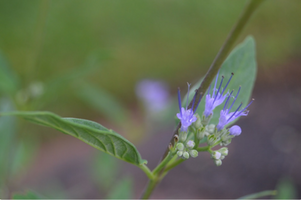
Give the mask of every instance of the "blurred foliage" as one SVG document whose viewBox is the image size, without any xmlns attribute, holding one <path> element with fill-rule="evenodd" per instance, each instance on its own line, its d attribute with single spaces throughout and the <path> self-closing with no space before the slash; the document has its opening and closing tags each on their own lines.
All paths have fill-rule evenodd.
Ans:
<svg viewBox="0 0 301 200">
<path fill-rule="evenodd" d="M 217 0 L 207 1 L 194 0 L 188 1 L 174 0 L 163 1 L 159 0 L 147 1 L 134 0 L 124 1 L 104 1 L 58 0 L 44 1 L 32 0 L 28 1 L 16 0 L 2 0 L 0 4 L 0 47 L 13 67 L 27 84 L 33 80 L 43 81 L 50 76 L 55 76 L 82 63 L 91 52 L 96 50 L 110 53 L 112 57 L 102 69 L 100 73 L 95 73 L 89 80 L 114 94 L 127 103 L 135 102 L 134 91 L 134 86 L 139 79 L 150 78 L 164 79 L 173 86 L 183 84 L 188 80 L 195 80 L 202 75 L 210 64 L 240 13 L 246 1 L 221 1 Z M 275 64 L 297 55 L 300 50 L 301 42 L 301 28 L 297 19 L 301 18 L 299 9 L 301 5 L 299 0 L 284 1 L 280 0 L 267 0 L 251 21 L 244 33 L 254 35 L 258 44 L 259 58 L 263 66 Z M 75 105 L 70 103 L 72 96 L 66 94 L 57 101 L 69 110 Z"/>
<path fill-rule="evenodd" d="M 297 199 L 298 195 L 297 194 L 297 189 L 293 182 L 291 178 L 287 177 L 283 177 L 279 182 L 276 189 L 277 189 L 277 196 L 274 198 L 279 199 Z"/>
</svg>

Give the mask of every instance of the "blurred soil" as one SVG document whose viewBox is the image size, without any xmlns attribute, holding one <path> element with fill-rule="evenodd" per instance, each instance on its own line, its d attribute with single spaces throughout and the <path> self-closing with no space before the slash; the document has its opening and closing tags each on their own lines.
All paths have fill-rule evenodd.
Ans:
<svg viewBox="0 0 301 200">
<path fill-rule="evenodd" d="M 229 147 L 229 154 L 225 159 L 221 167 L 215 166 L 208 153 L 200 153 L 198 158 L 190 159 L 170 172 L 155 191 L 152 198 L 237 198 L 244 195 L 265 190 L 275 189 L 279 180 L 284 177 L 290 177 L 298 190 L 298 197 L 301 198 L 301 78 L 301 60 L 267 70 L 259 66 L 258 78 L 255 85 L 253 96 L 256 100 L 251 106 L 249 116 L 241 118 L 237 124 L 243 128 L 243 134 L 234 139 Z M 35 162 L 23 177 L 16 181 L 12 190 L 21 191 L 27 188 L 37 191 L 43 191 L 59 183 L 62 188 L 67 192 L 69 198 L 105 198 L 105 192 L 98 187 L 91 177 L 90 166 L 95 150 L 89 146 L 74 138 L 65 135 L 61 135 L 42 146 Z M 173 127 L 168 127 L 160 133 L 156 135 L 143 144 L 139 144 L 138 148 L 143 158 L 148 160 L 150 168 L 154 167 L 158 162 L 173 132 Z M 135 198 L 139 198 L 141 192 L 146 184 L 147 178 L 138 168 L 123 162 L 122 174 L 134 175 Z"/>
</svg>

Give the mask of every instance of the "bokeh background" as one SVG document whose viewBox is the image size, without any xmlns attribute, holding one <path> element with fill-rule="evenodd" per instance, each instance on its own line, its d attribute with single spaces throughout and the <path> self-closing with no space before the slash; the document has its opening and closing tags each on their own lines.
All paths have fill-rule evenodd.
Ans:
<svg viewBox="0 0 301 200">
<path fill-rule="evenodd" d="M 143 94 L 139 93 L 139 83 L 155 81 L 166 93 L 162 102 L 172 101 L 175 97 L 177 87 L 186 88 L 186 82 L 195 83 L 204 75 L 242 10 L 247 1 L 237 0 L 226 1 L 216 0 L 207 1 L 203 0 L 154 0 L 150 1 L 128 0 L 113 1 L 105 0 L 0 0 L 0 7 L 0 79 L 1 110 L 48 110 L 61 116 L 83 118 L 96 121 L 121 134 L 135 144 L 143 157 L 149 161 L 149 165 L 152 169 L 159 161 L 170 139 L 175 125 L 174 120 L 177 108 L 166 111 L 153 112 Z M 238 124 L 243 128 L 243 134 L 235 139 L 229 147 L 229 154 L 220 168 L 215 166 L 208 153 L 203 153 L 196 159 L 191 159 L 169 173 L 153 194 L 152 198 L 235 198 L 248 194 L 265 190 L 278 189 L 278 198 L 300 198 L 301 194 L 301 122 L 301 58 L 301 0 L 266 0 L 252 18 L 240 38 L 239 43 L 248 35 L 253 35 L 256 41 L 257 49 L 258 75 L 253 94 L 256 101 L 252 106 L 249 116 L 239 120 Z M 139 198 L 147 180 L 145 175 L 136 167 L 99 152 L 81 141 L 48 128 L 38 126 L 20 119 L 1 117 L 0 130 L 0 160 L 1 198 L 7 198 L 16 193 L 32 192 L 46 198 Z M 168 103 L 167 108 L 173 107 L 175 103 Z M 7 86 L 4 80 L 12 84 Z"/>
</svg>

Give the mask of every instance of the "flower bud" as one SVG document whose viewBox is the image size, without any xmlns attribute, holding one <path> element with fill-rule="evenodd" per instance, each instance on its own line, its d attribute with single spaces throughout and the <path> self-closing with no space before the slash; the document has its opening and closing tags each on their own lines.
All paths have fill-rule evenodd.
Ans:
<svg viewBox="0 0 301 200">
<path fill-rule="evenodd" d="M 187 139 L 187 137 L 188 133 L 186 132 L 180 132 L 179 140 L 183 142 Z"/>
<path fill-rule="evenodd" d="M 183 154 L 183 151 L 178 151 L 177 154 L 180 158 Z"/>
<path fill-rule="evenodd" d="M 230 135 L 236 136 L 240 135 L 242 131 L 240 127 L 236 125 L 233 126 L 229 129 Z"/>
<path fill-rule="evenodd" d="M 216 167 L 217 166 L 221 166 L 222 165 L 222 161 L 220 160 L 215 160 Z"/>
<path fill-rule="evenodd" d="M 222 160 L 226 157 L 222 155 L 220 158 L 220 160 Z"/>
<path fill-rule="evenodd" d="M 184 146 L 183 143 L 177 143 L 177 145 L 176 146 L 179 151 L 183 151 L 184 150 Z"/>
<path fill-rule="evenodd" d="M 212 114 L 211 114 L 206 118 L 204 114 L 202 117 L 202 121 L 201 122 L 203 126 L 206 126 L 210 121 L 212 117 Z"/>
<path fill-rule="evenodd" d="M 214 135 L 210 135 L 209 137 L 208 135 L 207 142 L 209 146 L 210 146 L 215 144 L 216 138 Z"/>
<path fill-rule="evenodd" d="M 190 158 L 189 157 L 189 153 L 185 151 L 183 154 L 183 157 L 186 159 Z"/>
<path fill-rule="evenodd" d="M 196 129 L 199 129 L 203 127 L 203 125 L 202 125 L 200 116 L 197 114 L 194 115 L 198 118 L 197 119 L 193 124 Z"/>
<path fill-rule="evenodd" d="M 206 126 L 207 132 L 212 133 L 210 134 L 214 133 L 215 129 L 215 125 L 213 124 L 208 125 Z"/>
<path fill-rule="evenodd" d="M 195 142 L 191 140 L 190 140 L 186 143 L 186 147 L 189 149 L 191 149 L 195 146 Z"/>
<path fill-rule="evenodd" d="M 228 154 L 228 148 L 226 147 L 224 147 L 218 150 L 223 156 L 227 156 Z"/>
<path fill-rule="evenodd" d="M 191 150 L 189 153 L 191 157 L 196 158 L 198 155 L 198 151 L 194 150 Z"/>
<path fill-rule="evenodd" d="M 217 160 L 220 159 L 222 154 L 220 153 L 221 152 L 216 151 L 212 152 L 212 157 Z"/>
</svg>

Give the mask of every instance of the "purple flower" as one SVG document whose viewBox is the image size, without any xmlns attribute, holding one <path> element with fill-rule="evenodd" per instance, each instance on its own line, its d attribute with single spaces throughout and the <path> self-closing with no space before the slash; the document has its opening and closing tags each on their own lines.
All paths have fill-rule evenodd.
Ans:
<svg viewBox="0 0 301 200">
<path fill-rule="evenodd" d="M 220 91 L 221 87 L 224 77 L 223 75 L 218 89 L 216 89 L 216 86 L 218 78 L 219 72 L 216 77 L 216 79 L 212 94 L 212 96 L 211 97 L 210 92 L 211 84 L 210 86 L 207 93 L 206 98 L 205 109 L 204 114 L 206 118 L 213 114 L 213 110 L 218 106 L 223 103 L 223 102 L 225 99 L 229 94 L 227 92 L 224 96 L 223 94 L 225 91 L 234 74 L 232 73 L 231 72 L 231 76 L 226 85 L 220 94 Z"/>
<path fill-rule="evenodd" d="M 242 131 L 240 127 L 237 125 L 232 126 L 229 130 L 230 134 L 231 135 L 236 136 L 240 135 Z"/>
<path fill-rule="evenodd" d="M 228 106 L 229 100 L 233 92 L 233 90 L 230 94 L 225 103 L 223 110 L 221 110 L 220 115 L 219 122 L 217 126 L 217 130 L 219 131 L 223 129 L 225 125 L 229 123 L 235 119 L 241 116 L 247 116 L 249 111 L 247 110 L 246 110 L 254 100 L 254 99 L 243 109 L 239 111 L 239 110 L 242 105 L 242 102 L 236 110 L 235 112 L 230 112 L 231 109 L 235 102 L 240 91 L 241 87 L 240 86 L 236 96 L 231 105 L 229 109 Z"/>
<path fill-rule="evenodd" d="M 190 107 L 190 109 L 187 109 L 188 105 L 187 106 L 188 101 L 190 85 L 188 83 L 188 91 L 186 104 L 186 108 L 182 107 L 181 104 L 180 90 L 178 87 L 178 101 L 179 105 L 180 113 L 177 113 L 178 120 L 179 118 L 181 122 L 181 131 L 186 132 L 187 132 L 188 127 L 194 122 L 197 120 L 197 117 L 194 115 L 200 102 L 201 97 L 197 103 L 196 107 L 193 111 Z M 196 99 L 197 91 L 196 92 L 193 99 L 192 108 L 194 107 L 195 99 Z"/>
<path fill-rule="evenodd" d="M 168 87 L 165 83 L 161 81 L 149 80 L 145 79 L 147 80 L 140 81 L 137 86 L 136 89 L 136 93 L 139 98 L 142 99 L 148 111 L 153 113 L 157 113 L 163 110 L 167 107 L 169 99 Z"/>
</svg>

